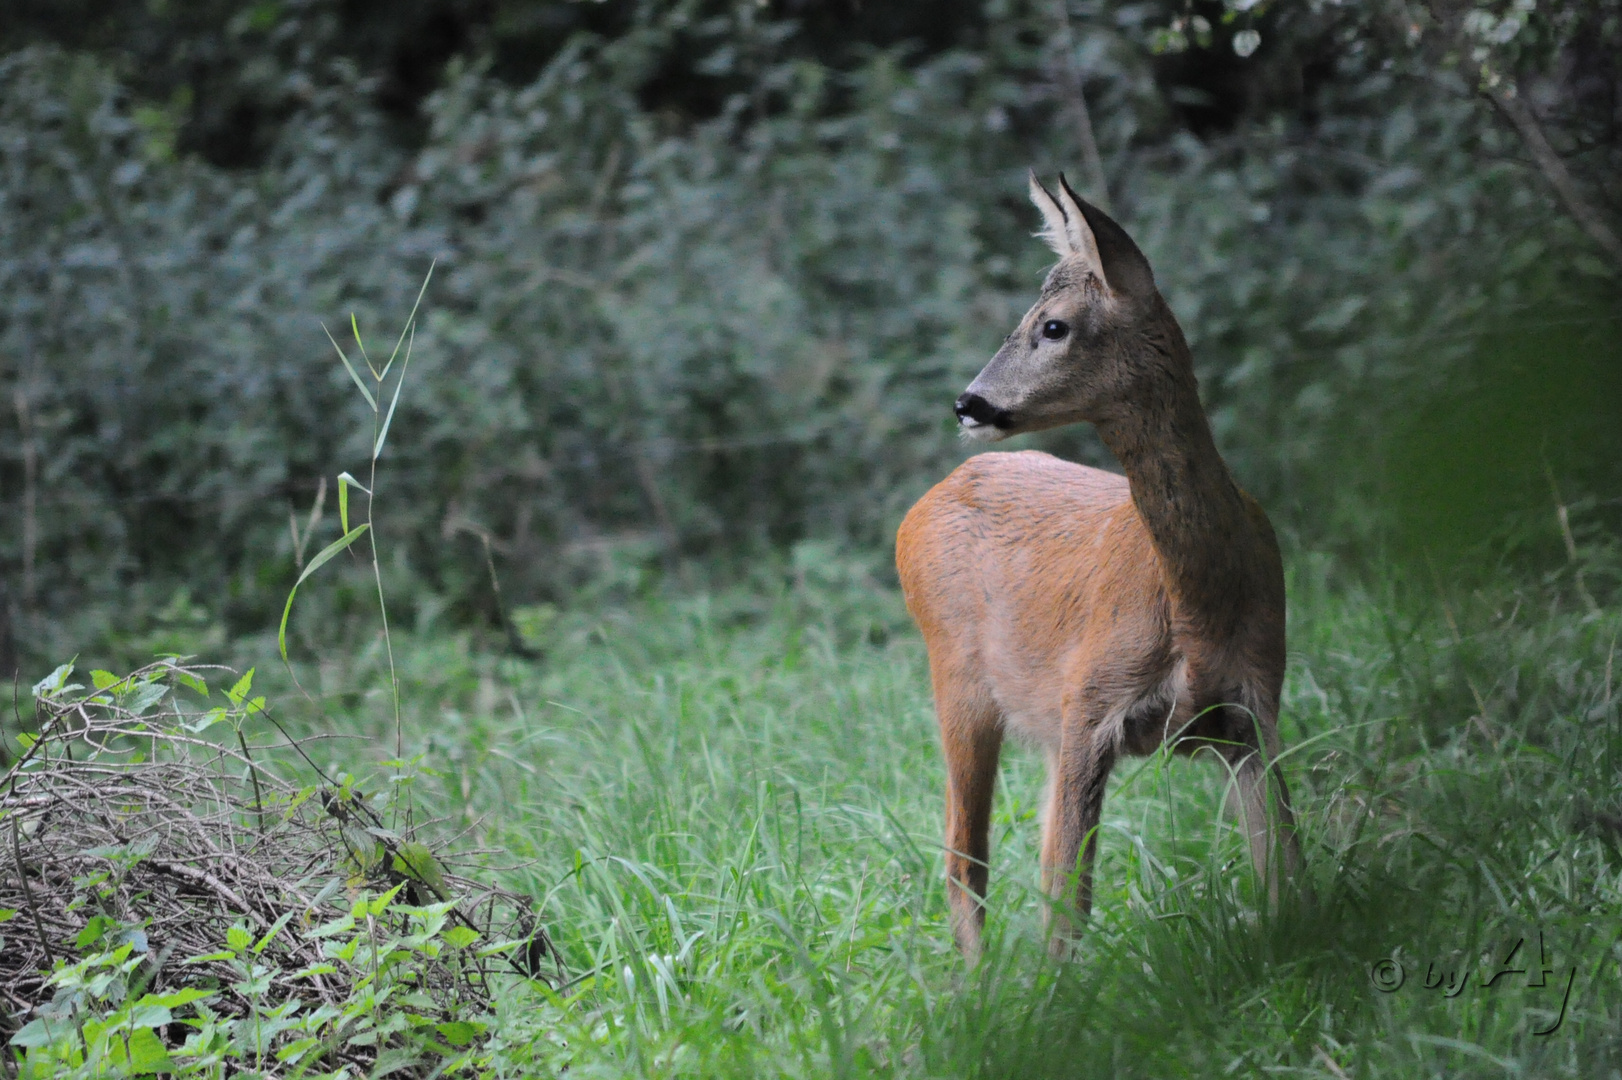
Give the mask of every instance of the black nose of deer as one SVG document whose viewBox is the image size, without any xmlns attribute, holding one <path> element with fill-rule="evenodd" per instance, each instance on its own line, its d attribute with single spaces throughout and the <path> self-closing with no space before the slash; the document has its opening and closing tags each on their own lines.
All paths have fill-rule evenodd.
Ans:
<svg viewBox="0 0 1622 1080">
<path fill-rule="evenodd" d="M 954 411 L 960 423 L 969 427 L 989 425 L 1000 428 L 1006 427 L 1009 422 L 1009 414 L 1005 411 L 996 408 L 978 394 L 965 392 L 956 401 Z"/>
</svg>

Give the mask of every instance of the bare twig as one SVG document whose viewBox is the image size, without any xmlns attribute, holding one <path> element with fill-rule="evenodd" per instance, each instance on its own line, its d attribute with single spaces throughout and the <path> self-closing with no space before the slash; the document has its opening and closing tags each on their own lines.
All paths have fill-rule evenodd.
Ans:
<svg viewBox="0 0 1622 1080">
<path fill-rule="evenodd" d="M 39 942 L 49 964 L 55 965 L 55 956 L 46 933 L 28 881 L 21 853 L 20 832 L 17 814 L 12 814 L 12 825 L 13 856 L 22 892 L 31 915 Z"/>
<path fill-rule="evenodd" d="M 160 871 L 207 887 L 234 909 L 254 920 L 255 924 L 263 931 L 267 926 L 262 916 L 238 894 L 212 874 L 184 864 L 148 859 L 147 864 Z"/>
<path fill-rule="evenodd" d="M 1061 54 L 1061 73 L 1071 109 L 1075 117 L 1078 137 L 1094 201 L 1108 213 L 1111 208 L 1107 177 L 1095 136 L 1084 90 L 1085 75 L 1077 61 L 1071 20 L 1067 0 L 1055 0 L 1058 32 L 1058 44 Z"/>
</svg>

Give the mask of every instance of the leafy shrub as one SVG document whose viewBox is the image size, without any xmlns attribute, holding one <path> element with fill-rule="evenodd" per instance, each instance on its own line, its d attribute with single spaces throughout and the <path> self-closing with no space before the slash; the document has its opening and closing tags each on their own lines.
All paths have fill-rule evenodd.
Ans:
<svg viewBox="0 0 1622 1080">
<path fill-rule="evenodd" d="M 390 762 L 392 779 L 366 795 L 355 777 L 307 776 L 315 767 L 298 743 L 276 749 L 253 737 L 280 731 L 247 673 L 213 705 L 204 670 L 166 660 L 122 678 L 97 670 L 89 690 L 68 681 L 73 670 L 66 664 L 35 688 L 40 728 L 20 739 L 23 754 L 5 775 L 0 820 L 17 872 L 0 883 L 0 920 L 7 930 L 0 975 L 21 1028 L 7 1033 L 24 1076 L 219 1075 L 223 1069 L 302 1077 L 323 1070 L 426 1072 L 469 1053 L 496 995 L 540 978 L 551 946 L 523 897 L 458 877 L 411 825 L 410 762 Z"/>
<path fill-rule="evenodd" d="M 682 9 L 648 5 L 618 38 L 575 37 L 528 84 L 510 85 L 477 58 L 453 60 L 425 107 L 422 143 L 400 139 L 352 64 L 275 39 L 276 137 L 253 170 L 227 171 L 180 152 L 181 105 L 138 100 L 93 57 L 37 46 L 0 59 L 0 378 L 12 405 L 0 421 L 0 496 L 15 527 L 0 534 L 19 643 L 42 654 L 112 616 L 144 634 L 181 580 L 228 633 L 270 626 L 295 566 L 287 516 L 304 517 L 331 465 L 358 467 L 369 447 L 333 420 L 355 406 L 316 323 L 353 309 L 363 329 L 399 322 L 431 258 L 440 260 L 418 341 L 419 391 L 401 406 L 387 531 L 402 541 L 384 573 L 410 617 L 494 618 L 483 538 L 515 603 L 557 602 L 614 566 L 717 565 L 807 540 L 877 549 L 909 501 L 958 459 L 948 405 L 1033 294 L 1044 259 L 1020 192 L 1027 164 L 1047 172 L 1079 164 L 1072 74 L 1085 91 L 1112 205 L 1145 248 L 1191 337 L 1218 436 L 1240 475 L 1308 545 L 1350 536 L 1377 546 L 1406 419 L 1486 382 L 1478 342 L 1518 329 L 1537 351 L 1546 321 L 1588 319 L 1596 333 L 1572 346 L 1590 363 L 1541 365 L 1573 374 L 1546 427 L 1558 433 L 1603 401 L 1613 303 L 1588 300 L 1612 273 L 1516 158 L 1520 143 L 1443 59 L 1384 36 L 1388 13 L 1279 15 L 1253 59 L 1258 85 L 1327 64 L 1293 111 L 1260 107 L 1215 127 L 1170 92 L 1163 73 L 1223 44 L 1154 56 L 1165 22 L 1152 6 L 1100 7 L 1059 35 L 1054 9 L 989 3 L 975 42 L 920 54 L 898 45 L 837 65 L 806 55 L 793 27 L 742 5 L 694 26 Z M 671 118 L 638 96 L 672 40 L 700 50 L 695 69 L 725 91 L 713 118 Z M 1616 456 L 1590 446 L 1553 447 L 1551 465 L 1563 478 Z M 1073 431 L 1036 440 L 1078 458 L 1103 458 L 1090 434 Z M 358 576 L 333 596 L 335 614 L 366 601 Z M 1537 433 L 1516 441 L 1521 460 L 1538 456 Z M 1587 469 L 1584 490 L 1601 490 L 1611 474 Z"/>
</svg>

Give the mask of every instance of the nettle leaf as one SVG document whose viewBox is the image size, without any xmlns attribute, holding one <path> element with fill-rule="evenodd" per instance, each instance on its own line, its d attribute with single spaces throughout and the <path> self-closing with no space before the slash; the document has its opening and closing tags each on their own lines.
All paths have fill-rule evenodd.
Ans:
<svg viewBox="0 0 1622 1080">
<path fill-rule="evenodd" d="M 167 994 L 146 994 L 137 1003 L 137 1007 L 149 1005 L 174 1009 L 213 996 L 216 991 L 200 989 L 195 987 L 185 987 Z"/>
<path fill-rule="evenodd" d="M 177 680 L 183 685 L 191 689 L 206 699 L 209 695 L 209 689 L 205 681 L 185 671 L 176 670 L 174 674 Z"/>
<path fill-rule="evenodd" d="M 479 940 L 481 935 L 476 931 L 469 927 L 461 925 L 456 925 L 445 931 L 442 936 L 445 941 L 454 948 L 467 948 Z"/>
<path fill-rule="evenodd" d="M 449 1046 L 460 1047 L 469 1044 L 486 1030 L 486 1025 L 478 1022 L 457 1020 L 436 1024 L 436 1030 Z"/>
<path fill-rule="evenodd" d="M 170 1009 L 165 1006 L 157 1004 L 145 1004 L 137 1003 L 131 1010 L 129 1022 L 133 1027 L 144 1027 L 148 1028 L 162 1026 L 171 1022 L 172 1016 Z"/>
<path fill-rule="evenodd" d="M 128 1035 L 128 1067 L 131 1072 L 138 1075 L 171 1071 L 173 1066 L 164 1044 L 150 1027 L 139 1027 Z M 113 1040 L 109 1057 L 116 1061 L 123 1058 L 124 1040 Z"/>
<path fill-rule="evenodd" d="M 240 705 L 247 694 L 251 690 L 255 669 L 251 668 L 225 693 L 233 705 Z"/>
<path fill-rule="evenodd" d="M 160 682 L 148 682 L 140 685 L 125 703 L 125 707 L 136 715 L 142 715 L 158 703 L 168 691 L 168 687 Z"/>
<path fill-rule="evenodd" d="M 66 680 L 74 670 L 74 663 L 70 662 L 57 667 L 50 675 L 36 683 L 32 688 L 32 695 L 37 698 L 48 698 L 68 690 L 81 689 L 79 685 L 67 685 Z"/>
<path fill-rule="evenodd" d="M 443 898 L 448 889 L 441 867 L 430 849 L 420 842 L 410 841 L 399 845 L 391 866 L 396 872 L 425 885 L 438 896 Z"/>
<path fill-rule="evenodd" d="M 92 684 L 97 691 L 105 690 L 124 681 L 123 679 L 107 671 L 98 669 L 91 672 Z"/>
<path fill-rule="evenodd" d="M 182 726 L 191 732 L 198 733 L 203 731 L 226 718 L 226 710 L 222 707 L 217 707 L 195 720 L 183 722 Z"/>
<path fill-rule="evenodd" d="M 386 852 L 383 843 L 362 826 L 349 822 L 341 826 L 341 835 L 352 859 L 361 873 L 368 873 L 380 865 Z"/>
<path fill-rule="evenodd" d="M 58 1020 L 53 1023 L 43 1017 L 30 1022 L 10 1038 L 9 1045 L 27 1049 L 42 1048 L 64 1042 L 75 1036 L 75 1031 L 72 1024 L 64 1020 Z"/>
<path fill-rule="evenodd" d="M 248 950 L 253 943 L 253 938 L 251 934 L 246 928 L 239 925 L 234 925 L 227 930 L 227 945 L 234 951 L 239 953 Z"/>
<path fill-rule="evenodd" d="M 374 917 L 380 916 L 386 911 L 397 895 L 404 886 L 403 883 L 393 887 L 378 897 L 369 902 L 368 911 Z"/>
<path fill-rule="evenodd" d="M 75 947 L 80 950 L 86 950 L 100 942 L 108 930 L 118 926 L 116 921 L 103 915 L 98 914 L 93 916 L 75 938 Z"/>
</svg>

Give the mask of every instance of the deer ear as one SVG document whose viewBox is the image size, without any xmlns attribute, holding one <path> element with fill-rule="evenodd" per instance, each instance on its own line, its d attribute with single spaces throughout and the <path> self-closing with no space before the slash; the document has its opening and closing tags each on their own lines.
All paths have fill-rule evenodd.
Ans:
<svg viewBox="0 0 1622 1080">
<path fill-rule="evenodd" d="M 1146 300 L 1157 293 L 1152 270 L 1147 260 L 1124 229 L 1100 209 L 1085 201 L 1072 190 L 1061 173 L 1059 205 L 1069 216 L 1080 221 L 1091 247 L 1093 260 L 1100 276 L 1115 293 Z"/>
<path fill-rule="evenodd" d="M 1029 192 L 1031 200 L 1043 215 L 1044 227 L 1037 235 L 1059 256 L 1066 257 L 1074 252 L 1067 226 L 1066 213 L 1059 203 L 1040 181 L 1033 169 L 1029 173 Z"/>
<path fill-rule="evenodd" d="M 1108 280 L 1093 230 L 1083 209 L 1085 204 L 1070 187 L 1062 171 L 1059 176 L 1060 188 L 1058 203 L 1066 221 L 1067 232 L 1071 245 L 1071 254 L 1079 256 L 1092 268 L 1099 278 L 1107 284 Z"/>
<path fill-rule="evenodd" d="M 1104 281 L 1105 276 L 1094 235 L 1079 201 L 1060 174 L 1060 194 L 1057 198 L 1043 186 L 1032 171 L 1030 175 L 1030 191 L 1032 200 L 1043 213 L 1045 226 L 1040 235 L 1056 253 L 1063 257 L 1078 257 Z"/>
</svg>

